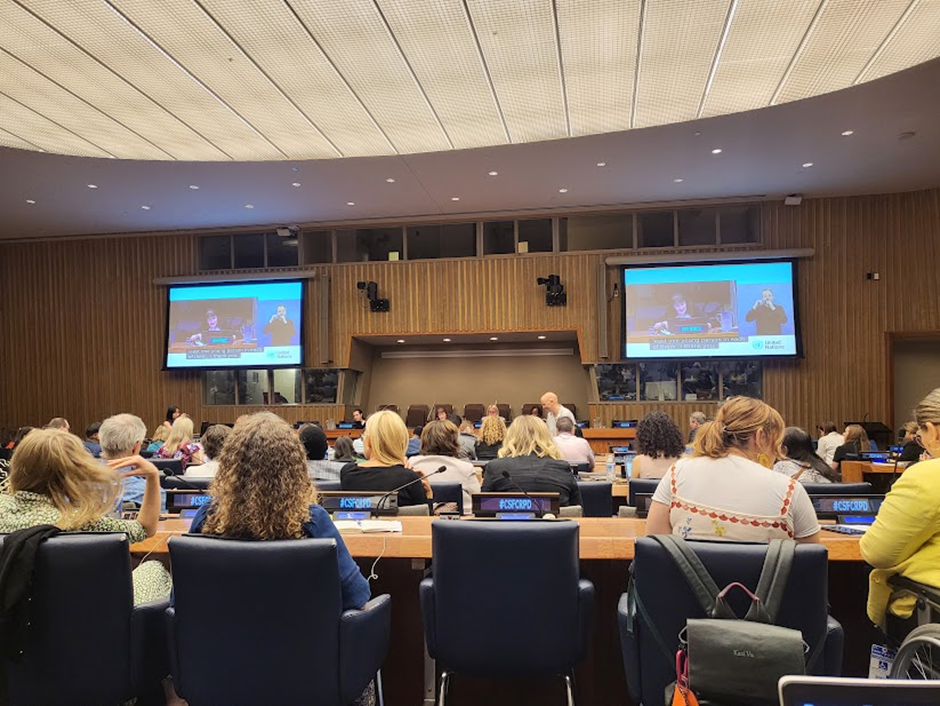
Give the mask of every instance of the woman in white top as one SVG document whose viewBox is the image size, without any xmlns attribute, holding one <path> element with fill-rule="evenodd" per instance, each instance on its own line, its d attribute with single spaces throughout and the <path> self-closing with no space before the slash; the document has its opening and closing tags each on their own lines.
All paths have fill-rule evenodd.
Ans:
<svg viewBox="0 0 940 706">
<path fill-rule="evenodd" d="M 696 435 L 692 457 L 680 459 L 660 483 L 654 495 L 647 522 L 647 534 L 675 534 L 687 539 L 765 542 L 777 538 L 809 542 L 818 542 L 819 525 L 810 498 L 801 484 L 758 463 L 758 459 L 772 459 L 780 456 L 784 424 L 778 412 L 761 401 L 741 396 L 726 402 L 713 421 L 702 426 Z"/>
<path fill-rule="evenodd" d="M 836 449 L 844 443 L 844 438 L 842 434 L 838 433 L 835 423 L 831 421 L 826 421 L 817 427 L 820 432 L 816 453 L 826 463 L 831 465 Z"/>
<path fill-rule="evenodd" d="M 802 429 L 795 427 L 786 427 L 783 442 L 783 458 L 774 465 L 773 470 L 797 480 L 801 483 L 829 483 L 838 482 L 839 478 L 837 473 L 814 452 L 810 435 Z"/>
<path fill-rule="evenodd" d="M 655 479 L 663 478 L 684 452 L 684 445 L 681 432 L 673 420 L 663 412 L 654 411 L 647 414 L 638 424 L 636 433 L 635 444 L 638 454 L 633 461 L 631 477 Z"/>
<path fill-rule="evenodd" d="M 458 428 L 449 420 L 429 422 L 424 428 L 421 435 L 420 455 L 411 458 L 408 465 L 414 470 L 425 476 L 430 484 L 449 482 L 457 482 L 461 484 L 463 492 L 463 514 L 471 514 L 472 494 L 479 493 L 481 487 L 473 465 L 467 461 L 457 458 L 461 448 L 458 436 Z M 433 475 L 442 466 L 446 467 L 446 471 Z"/>
</svg>

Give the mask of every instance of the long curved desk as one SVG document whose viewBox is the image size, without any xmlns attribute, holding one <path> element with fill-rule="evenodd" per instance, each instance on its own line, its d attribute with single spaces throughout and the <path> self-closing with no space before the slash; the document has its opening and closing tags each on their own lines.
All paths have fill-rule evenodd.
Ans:
<svg viewBox="0 0 940 706">
<path fill-rule="evenodd" d="M 434 517 L 401 517 L 402 533 L 344 533 L 344 541 L 366 576 L 376 557 L 381 557 L 374 568 L 379 578 L 372 582 L 373 594 L 388 593 L 393 597 L 391 648 L 383 670 L 386 702 L 390 706 L 417 706 L 433 702 L 433 694 L 426 693 L 425 656 L 417 586 L 425 574 L 432 554 L 431 527 Z M 581 574 L 595 584 L 595 621 L 587 658 L 577 670 L 580 705 L 589 706 L 630 703 L 624 676 L 616 617 L 616 603 L 626 588 L 630 562 L 634 555 L 634 539 L 645 534 L 645 520 L 633 518 L 579 518 Z M 861 559 L 857 538 L 824 531 L 821 539 L 829 551 L 831 612 L 846 628 L 846 672 L 859 675 L 867 669 L 868 648 L 872 639 L 864 614 L 867 569 Z M 566 703 L 561 680 L 514 680 L 510 682 L 457 678 L 448 701 L 456 706 L 487 702 L 488 706 L 528 704 L 543 706 Z M 189 520 L 165 520 L 155 536 L 130 548 L 137 560 L 145 555 L 167 561 L 169 539 L 188 530 Z M 488 602 L 499 600 L 499 596 L 479 596 L 479 613 L 483 616 Z M 473 629 L 474 615 L 467 618 L 467 629 Z"/>
</svg>

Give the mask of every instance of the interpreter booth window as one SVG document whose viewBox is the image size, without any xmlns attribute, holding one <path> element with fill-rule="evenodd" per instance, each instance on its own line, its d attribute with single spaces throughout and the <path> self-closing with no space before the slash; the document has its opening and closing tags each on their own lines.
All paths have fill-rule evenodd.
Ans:
<svg viewBox="0 0 940 706">
<path fill-rule="evenodd" d="M 271 404 L 299 404 L 302 400 L 302 383 L 303 377 L 300 369 L 277 369 L 272 371 L 272 380 L 273 384 L 270 394 Z"/>
<path fill-rule="evenodd" d="M 686 401 L 717 400 L 719 391 L 719 363 L 711 362 L 688 361 L 682 364 L 681 375 L 682 399 Z"/>
<path fill-rule="evenodd" d="M 264 238 L 263 234 L 249 233 L 233 235 L 234 263 L 235 269 L 259 268 L 264 267 Z"/>
<path fill-rule="evenodd" d="M 673 210 L 666 212 L 644 212 L 637 214 L 638 248 L 670 248 L 675 246 L 675 219 Z"/>
<path fill-rule="evenodd" d="M 205 375 L 205 403 L 208 405 L 236 405 L 236 383 L 234 371 L 207 371 Z"/>
<path fill-rule="evenodd" d="M 399 260 L 403 259 L 404 240 L 402 227 L 382 228 L 347 230 L 336 230 L 337 262 L 355 262 Z"/>
<path fill-rule="evenodd" d="M 570 216 L 559 220 L 559 251 L 621 250 L 633 248 L 633 214 L 629 213 L 618 214 L 583 216 Z"/>
<path fill-rule="evenodd" d="M 518 221 L 519 253 L 553 252 L 552 219 L 534 219 Z"/>
<path fill-rule="evenodd" d="M 266 267 L 296 267 L 298 263 L 299 244 L 297 235 L 282 236 L 275 233 L 270 233 L 265 236 L 266 244 Z"/>
<path fill-rule="evenodd" d="M 236 375 L 238 404 L 245 405 L 269 405 L 268 370 L 237 370 Z"/>
<path fill-rule="evenodd" d="M 515 221 L 483 222 L 483 255 L 490 255 L 513 254 L 515 251 Z"/>
<path fill-rule="evenodd" d="M 472 257 L 476 256 L 476 223 L 463 223 L 461 224 L 420 225 L 407 228 L 408 260 L 447 258 Z"/>
<path fill-rule="evenodd" d="M 332 236 L 331 231 L 313 231 L 311 232 L 304 232 L 301 237 L 303 245 L 303 260 L 304 264 L 326 264 L 331 263 L 333 259 Z"/>
<path fill-rule="evenodd" d="M 637 401 L 637 364 L 600 364 L 595 366 L 599 397 L 600 401 Z"/>
<path fill-rule="evenodd" d="M 199 268 L 204 271 L 219 270 L 227 270 L 233 268 L 232 253 L 232 241 L 230 235 L 220 235 L 216 236 L 203 236 L 199 238 Z"/>
<path fill-rule="evenodd" d="M 678 363 L 674 361 L 652 361 L 639 363 L 640 400 L 645 401 L 674 401 L 678 399 L 677 391 Z"/>
<path fill-rule="evenodd" d="M 678 234 L 679 246 L 713 246 L 717 243 L 716 209 L 688 209 L 678 211 Z"/>
<path fill-rule="evenodd" d="M 745 396 L 762 399 L 762 366 L 760 361 L 752 360 L 750 361 L 725 361 L 721 363 L 722 398 L 726 399 L 735 396 Z"/>
<path fill-rule="evenodd" d="M 760 210 L 758 206 L 738 206 L 734 207 L 723 207 L 718 210 L 719 215 L 720 243 L 725 244 L 748 244 L 760 242 Z"/>
<path fill-rule="evenodd" d="M 305 391 L 304 401 L 308 404 L 332 404 L 337 402 L 338 380 L 338 369 L 309 369 L 304 371 Z"/>
</svg>

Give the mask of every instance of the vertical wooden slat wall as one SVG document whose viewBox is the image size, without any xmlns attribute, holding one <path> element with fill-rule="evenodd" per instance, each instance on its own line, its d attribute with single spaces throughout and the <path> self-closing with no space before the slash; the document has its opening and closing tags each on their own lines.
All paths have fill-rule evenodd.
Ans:
<svg viewBox="0 0 940 706">
<path fill-rule="evenodd" d="M 56 414 L 68 417 L 76 427 L 118 411 L 135 411 L 151 426 L 161 420 L 167 404 L 178 404 L 199 420 L 231 421 L 252 407 L 204 407 L 202 374 L 161 371 L 166 301 L 165 289 L 152 284 L 153 278 L 197 273 L 195 234 L 170 234 L 153 236 L 0 243 L 0 425 L 41 424 Z M 763 396 L 791 422 L 809 427 L 827 418 L 839 422 L 868 415 L 868 420 L 903 421 L 903 410 L 890 420 L 887 332 L 940 331 L 940 285 L 935 270 L 940 242 L 940 188 L 913 193 L 805 200 L 799 208 L 768 202 L 761 209 L 764 249 L 814 248 L 816 256 L 799 262 L 799 297 L 805 359 L 764 362 Z M 330 274 L 330 341 L 333 366 L 348 366 L 352 335 L 571 330 L 577 332 L 584 364 L 619 360 L 620 299 L 612 298 L 606 312 L 597 312 L 597 265 L 613 253 L 575 253 L 477 259 L 332 265 L 319 270 Z M 685 424 L 691 405 L 678 403 L 592 404 L 591 417 L 636 418 L 653 408 L 664 409 Z M 318 290 L 312 286 L 307 289 L 305 343 L 308 361 L 317 362 Z M 377 281 L 380 296 L 391 299 L 391 312 L 378 315 L 361 306 L 356 281 Z M 547 307 L 537 278 L 559 273 L 568 293 L 568 307 Z M 339 418 L 342 405 L 282 407 L 278 411 L 292 420 Z M 597 315 L 607 316 L 611 357 L 605 360 L 597 349 Z M 608 292 L 616 280 L 616 271 L 608 270 Z M 865 278 L 868 272 L 879 272 L 879 280 Z M 714 403 L 702 403 L 703 411 L 712 411 Z"/>
</svg>

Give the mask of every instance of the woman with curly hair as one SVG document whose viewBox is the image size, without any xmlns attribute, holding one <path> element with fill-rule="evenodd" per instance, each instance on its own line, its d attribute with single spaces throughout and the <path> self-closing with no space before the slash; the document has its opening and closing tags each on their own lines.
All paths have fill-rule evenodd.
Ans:
<svg viewBox="0 0 940 706">
<path fill-rule="evenodd" d="M 219 468 L 211 487 L 213 500 L 199 509 L 189 532 L 216 535 L 233 539 L 264 540 L 314 538 L 335 539 L 337 546 L 337 557 L 344 609 L 359 609 L 370 599 L 370 588 L 349 553 L 340 534 L 325 510 L 317 504 L 317 493 L 308 475 L 307 459 L 303 445 L 286 422 L 272 413 L 262 412 L 238 421 L 226 440 L 219 457 Z"/>
<path fill-rule="evenodd" d="M 507 432 L 506 424 L 502 418 L 498 416 L 487 415 L 482 421 L 480 432 L 480 438 L 476 446 L 476 455 L 479 460 L 489 460 L 497 458 L 498 453 L 501 448 Z"/>
<path fill-rule="evenodd" d="M 664 476 L 684 452 L 682 433 L 672 419 L 663 412 L 655 411 L 649 413 L 639 422 L 636 433 L 635 446 L 638 453 L 632 464 L 632 478 L 645 478 L 658 479 Z"/>
</svg>

